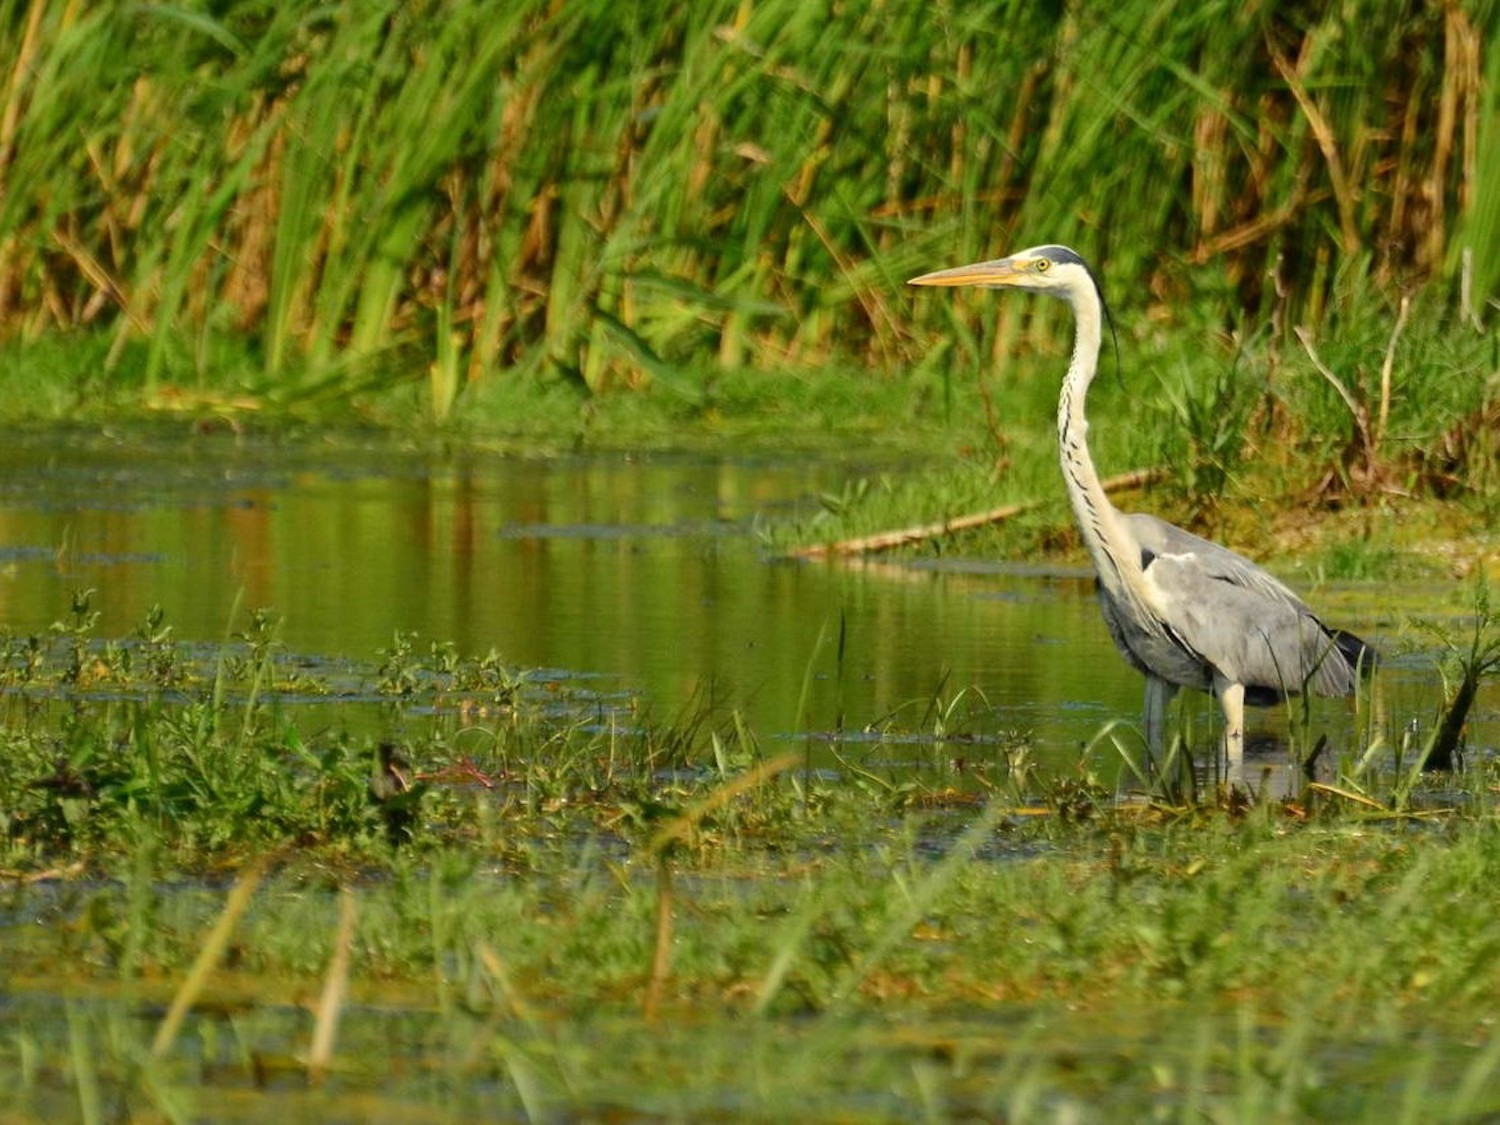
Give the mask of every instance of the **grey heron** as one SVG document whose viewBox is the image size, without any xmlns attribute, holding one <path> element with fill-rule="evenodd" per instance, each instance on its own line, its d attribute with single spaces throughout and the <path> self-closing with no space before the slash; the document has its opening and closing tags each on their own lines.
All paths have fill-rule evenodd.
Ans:
<svg viewBox="0 0 1500 1125">
<path fill-rule="evenodd" d="M 1059 398 L 1057 421 L 1061 467 L 1075 518 L 1097 575 L 1097 587 L 1108 631 L 1127 661 L 1145 675 L 1144 732 L 1149 751 L 1160 753 L 1167 705 L 1182 686 L 1213 693 L 1223 712 L 1225 748 L 1232 767 L 1243 761 L 1245 704 L 1267 706 L 1306 689 L 1326 697 L 1352 694 L 1359 675 L 1374 663 L 1374 651 L 1354 634 L 1325 625 L 1303 601 L 1278 579 L 1237 553 L 1149 514 L 1124 514 L 1113 505 L 1103 489 L 1087 445 L 1086 395 L 1097 369 L 1105 307 L 1099 283 L 1079 254 L 1062 246 L 1044 245 L 1004 258 L 933 272 L 911 279 L 911 285 L 1024 289 L 1063 299 L 1071 306 L 1075 320 L 1075 344 Z"/>
</svg>

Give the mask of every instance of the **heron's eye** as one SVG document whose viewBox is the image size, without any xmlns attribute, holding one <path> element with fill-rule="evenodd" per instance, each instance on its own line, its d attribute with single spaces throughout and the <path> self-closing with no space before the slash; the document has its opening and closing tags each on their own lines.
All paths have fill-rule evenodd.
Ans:
<svg viewBox="0 0 1500 1125">
<path fill-rule="evenodd" d="M 1034 267 L 1037 272 L 1044 273 L 1050 268 L 1051 262 L 1047 259 L 1043 258 L 1036 261 Z"/>
</svg>

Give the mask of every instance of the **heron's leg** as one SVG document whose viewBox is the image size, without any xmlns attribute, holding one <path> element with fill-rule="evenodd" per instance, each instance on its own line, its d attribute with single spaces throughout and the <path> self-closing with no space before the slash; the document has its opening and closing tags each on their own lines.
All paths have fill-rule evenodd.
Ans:
<svg viewBox="0 0 1500 1125">
<path fill-rule="evenodd" d="M 1215 675 L 1215 692 L 1218 697 L 1224 718 L 1224 745 L 1231 772 L 1243 766 L 1244 740 L 1244 706 L 1245 690 L 1244 685 Z"/>
<path fill-rule="evenodd" d="M 1148 673 L 1146 678 L 1143 714 L 1144 732 L 1149 752 L 1154 764 L 1159 763 L 1163 755 L 1165 726 L 1167 707 L 1177 690 L 1175 685 L 1164 679 Z"/>
</svg>

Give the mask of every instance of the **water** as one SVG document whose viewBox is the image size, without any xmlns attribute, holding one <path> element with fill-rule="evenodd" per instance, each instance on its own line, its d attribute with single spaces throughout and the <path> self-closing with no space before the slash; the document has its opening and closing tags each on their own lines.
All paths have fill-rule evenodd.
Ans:
<svg viewBox="0 0 1500 1125">
<path fill-rule="evenodd" d="M 739 709 L 766 739 L 840 738 L 866 764 L 906 766 L 926 755 L 988 755 L 1013 733 L 1030 737 L 1042 757 L 1065 769 L 1110 720 L 1137 718 L 1141 681 L 1112 650 L 1085 569 L 989 565 L 979 560 L 798 564 L 769 559 L 754 526 L 806 507 L 871 466 L 836 458 L 433 455 L 346 445 L 281 446 L 216 437 L 162 439 L 135 434 L 117 439 L 13 438 L 0 449 L 0 628 L 28 634 L 67 616 L 76 590 L 93 588 L 100 638 L 127 636 L 158 603 L 180 642 L 211 645 L 245 625 L 250 607 L 273 607 L 289 650 L 325 667 L 370 669 L 398 631 L 455 643 L 466 656 L 496 650 L 516 669 L 546 668 L 607 693 L 633 694 L 663 719 L 712 701 Z M 219 968 L 216 989 L 233 1002 L 196 1015 L 174 1051 L 174 1071 L 146 1071 L 159 1092 L 197 1091 L 215 1119 L 336 1118 L 356 1104 L 379 1116 L 408 1116 L 428 1100 L 457 1116 L 536 1116 L 516 1092 L 515 1071 L 464 1060 L 512 1058 L 511 1049 L 470 1044 L 521 1042 L 544 1028 L 538 1060 L 563 1055 L 567 1097 L 609 1116 L 623 1105 L 684 1106 L 683 1117 L 732 1116 L 763 1094 L 734 1084 L 742 1074 L 785 1074 L 800 1058 L 831 1059 L 843 1115 L 912 1116 L 888 1075 L 925 1074 L 952 1042 L 964 1044 L 951 1096 L 983 1116 L 998 1089 L 988 1080 L 1019 1042 L 1058 1041 L 1063 1073 L 1091 1076 L 1159 1054 L 1160 1011 L 1144 1013 L 1140 1027 L 1081 1028 L 1023 1006 L 985 1008 L 918 1038 L 853 1032 L 802 1043 L 827 1022 L 694 1016 L 679 1028 L 627 1020 L 566 1023 L 480 1022 L 468 1009 L 434 1007 L 428 986 L 363 981 L 375 1003 L 349 1004 L 340 1031 L 339 1064 L 323 1086 L 309 1082 L 302 1061 L 316 974 L 290 986 Z M 16 1031 L 9 1058 L 28 1058 L 22 1098 L 45 1117 L 67 1116 L 90 1090 L 118 1117 L 136 1095 L 116 1057 L 139 1058 L 174 984 L 159 984 L 146 1006 L 134 985 L 64 981 L 82 938 L 106 922 L 67 923 L 95 889 L 80 882 L 16 890 L 0 909 L 0 929 L 13 941 L 60 942 L 47 973 L 0 999 L 0 1019 Z M 1396 622 L 1390 589 L 1322 589 L 1315 599 L 1337 621 L 1377 639 Z M 1380 684 L 1394 715 L 1429 717 L 1438 685 L 1420 654 L 1392 660 Z M 1374 1048 L 1341 1040 L 1315 1047 L 1335 1067 L 1361 1063 Z M 1318 722 L 1347 738 L 1348 704 L 1319 702 Z M 1494 708 L 1482 699 L 1470 737 L 1493 746 Z M 759 920 L 765 949 L 781 948 L 787 922 L 774 913 Z M 1211 730 L 1211 703 L 1199 698 L 1186 711 L 1200 733 Z M 1258 714 L 1254 730 L 1285 731 L 1285 714 Z M 1434 1040 L 1434 1058 L 1463 1060 L 1465 1047 Z M 937 731 L 975 737 L 936 742 Z"/>
<path fill-rule="evenodd" d="M 1028 735 L 1045 754 L 1069 760 L 1112 719 L 1137 720 L 1142 682 L 1117 656 L 1102 624 L 1087 570 L 987 565 L 973 560 L 944 563 L 793 563 L 769 558 L 755 525 L 807 507 L 871 467 L 840 458 L 583 455 L 542 459 L 477 453 L 442 455 L 353 443 L 280 445 L 225 435 L 167 438 L 136 433 L 117 437 L 45 435 L 14 438 L 0 454 L 0 628 L 31 633 L 66 615 L 75 590 L 92 588 L 102 637 L 127 635 L 157 603 L 182 642 L 215 642 L 243 625 L 247 609 L 267 606 L 283 618 L 282 640 L 304 657 L 374 662 L 399 630 L 479 656 L 493 649 L 516 668 L 545 668 L 588 679 L 603 691 L 635 694 L 662 721 L 709 702 L 742 710 L 753 729 L 770 738 L 841 731 L 858 745 L 861 731 L 890 729 L 928 737 L 940 729 L 986 739 Z M 1389 626 L 1355 604 L 1333 616 L 1340 624 L 1376 632 Z M 1193 713 L 1204 731 L 1211 717 L 1206 700 Z M 1286 719 L 1273 714 L 1255 721 L 1275 731 Z M 1332 703 L 1329 721 L 1338 722 L 1347 705 Z"/>
</svg>

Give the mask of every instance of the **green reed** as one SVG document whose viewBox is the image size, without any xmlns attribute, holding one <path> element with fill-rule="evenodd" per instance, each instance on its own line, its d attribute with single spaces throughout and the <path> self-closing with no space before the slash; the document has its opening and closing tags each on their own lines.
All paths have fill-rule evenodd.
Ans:
<svg viewBox="0 0 1500 1125">
<path fill-rule="evenodd" d="M 255 389 L 285 399 L 412 381 L 441 418 L 473 383 L 546 369 L 589 390 L 654 382 L 696 403 L 713 368 L 819 365 L 834 355 L 892 370 L 913 361 L 954 316 L 992 352 L 1030 315 L 1044 337 L 1050 313 L 1006 311 L 994 340 L 982 305 L 911 307 L 899 284 L 917 270 L 1044 240 L 1070 241 L 1107 267 L 1121 311 L 1169 316 L 1183 303 L 1204 301 L 1249 322 L 1318 320 L 1350 271 L 1387 290 L 1464 272 L 1477 308 L 1494 291 L 1493 58 L 1484 61 L 1493 0 L 1452 5 L 1357 3 L 1321 15 L 1220 1 L 1093 10 L 979 2 L 815 5 L 776 0 L 695 5 L 513 4 L 496 13 L 457 3 L 62 7 L 18 0 L 0 24 L 0 246 L 0 328 L 28 334 L 87 325 L 113 333 L 113 360 L 144 342 L 147 384 L 215 379 L 216 340 L 248 338 L 261 371 Z"/>
</svg>

